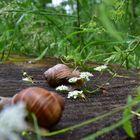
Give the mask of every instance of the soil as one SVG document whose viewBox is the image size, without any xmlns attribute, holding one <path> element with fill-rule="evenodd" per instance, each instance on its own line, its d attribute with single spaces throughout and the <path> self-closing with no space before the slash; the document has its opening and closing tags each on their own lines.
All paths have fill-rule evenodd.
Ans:
<svg viewBox="0 0 140 140">
<path fill-rule="evenodd" d="M 77 99 L 79 100 L 68 99 L 66 94 L 59 93 L 65 98 L 65 109 L 62 117 L 60 121 L 51 131 L 60 129 L 80 123 L 88 119 L 99 116 L 102 114 L 109 112 L 118 107 L 122 106 L 126 104 L 127 96 L 129 95 L 136 96 L 136 90 L 140 83 L 140 74 L 138 70 L 122 70 L 122 69 L 118 71 L 119 76 L 112 79 L 109 82 L 108 88 L 105 90 L 99 91 L 95 93 L 86 95 L 86 99 Z M 43 73 L 50 67 L 59 62 L 57 61 L 52 62 L 49 64 L 38 65 L 34 64 L 24 64 L 20 65 L 16 64 L 0 64 L 0 96 L 11 97 L 18 92 L 23 89 L 32 86 L 37 86 L 42 87 L 46 89 L 54 91 L 55 89 L 50 87 L 46 82 Z M 78 129 L 65 133 L 51 137 L 43 137 L 42 140 L 79 140 L 93 133 L 118 121 L 122 115 L 122 111 L 105 119 Z M 114 130 L 96 139 L 103 140 L 124 140 L 129 139 L 127 135 L 124 131 L 122 127 Z M 99 73 L 94 73 L 93 72 L 94 76 L 88 84 L 91 89 L 95 89 L 97 85 L 102 85 L 100 84 L 106 83 L 111 76 L 110 74 L 106 72 L 96 81 L 95 79 L 99 76 Z M 26 82 L 22 80 L 22 72 L 25 71 L 30 75 L 33 76 L 36 81 L 34 84 Z M 140 121 L 135 116 L 133 120 L 134 131 L 137 136 L 140 131 Z M 37 138 L 33 135 L 32 134 L 33 140 Z"/>
</svg>

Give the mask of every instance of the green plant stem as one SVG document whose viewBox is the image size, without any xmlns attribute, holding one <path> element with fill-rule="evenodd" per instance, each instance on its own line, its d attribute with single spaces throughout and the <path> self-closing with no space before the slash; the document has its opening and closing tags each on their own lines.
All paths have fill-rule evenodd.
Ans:
<svg viewBox="0 0 140 140">
<path fill-rule="evenodd" d="M 100 81 L 101 76 L 102 78 L 103 72 L 100 72 L 100 74 L 95 80 L 93 83 L 94 85 L 99 79 Z"/>
<path fill-rule="evenodd" d="M 91 94 L 96 92 L 99 91 L 101 91 L 99 90 L 105 87 L 103 86 L 105 86 L 107 82 L 111 81 L 115 76 L 116 78 L 116 73 L 112 73 L 114 74 L 104 83 L 100 85 L 98 85 L 96 89 L 91 91 L 84 89 L 84 92 L 87 93 Z M 99 75 L 99 77 L 100 77 L 100 76 Z"/>
<path fill-rule="evenodd" d="M 7 55 L 5 59 L 6 61 L 8 59 L 12 50 L 14 46 L 14 40 L 16 39 L 13 38 L 11 43 L 11 47 L 10 45 Z M 14 35 L 15 37 L 15 32 Z"/>
<path fill-rule="evenodd" d="M 127 121 L 131 119 L 132 119 L 132 117 L 136 114 L 131 114 L 131 115 L 126 117 L 126 118 L 121 120 L 114 124 L 108 127 L 106 127 L 101 130 L 97 131 L 97 132 L 86 137 L 81 140 L 93 140 L 98 137 L 102 135 L 115 129 L 119 127 L 125 123 Z M 139 111 L 140 113 L 140 109 L 139 108 L 136 112 L 138 113 Z"/>
<path fill-rule="evenodd" d="M 92 118 L 83 122 L 79 124 L 78 124 L 65 128 L 52 132 L 48 133 L 46 133 L 39 131 L 41 132 L 37 131 L 39 132 L 34 131 L 35 133 L 39 133 L 39 135 L 44 136 L 53 136 L 59 134 L 66 133 L 64 132 L 72 131 L 72 130 L 80 128 L 90 124 L 99 120 L 103 119 L 112 115 L 116 113 L 121 111 L 122 110 L 131 106 L 133 106 L 139 103 L 139 101 L 135 100 L 137 101 L 135 101 L 128 105 L 123 106 L 116 108 L 112 111 L 99 116 L 94 118 Z"/>
<path fill-rule="evenodd" d="M 133 52 L 139 45 L 140 43 L 140 39 L 135 41 L 131 44 L 131 46 L 134 42 L 138 42 L 136 44 L 132 49 L 128 50 L 129 53 Z"/>
<path fill-rule="evenodd" d="M 76 0 L 77 10 L 76 9 L 77 13 L 77 27 L 78 31 L 82 31 L 81 30 L 81 23 L 80 12 L 81 8 L 80 10 L 80 4 L 79 0 Z M 84 43 L 83 36 L 82 38 L 81 32 L 80 32 L 77 34 L 78 42 L 80 42 L 81 46 L 81 51 L 82 49 L 82 47 Z"/>
<path fill-rule="evenodd" d="M 122 64 L 122 66 L 125 62 L 126 64 L 126 68 L 128 68 L 127 64 L 127 60 L 129 56 L 132 52 L 134 52 L 135 49 L 139 46 L 140 42 L 140 40 L 136 40 L 136 44 L 132 49 L 126 50 L 127 55 L 126 56 Z M 135 42 L 135 41 L 134 40 L 134 42 Z M 133 43 L 132 42 L 132 44 L 133 44 Z"/>
<path fill-rule="evenodd" d="M 37 140 L 42 140 L 40 134 L 37 132 L 39 132 L 39 128 L 35 114 L 31 113 L 31 117 L 32 116 L 35 129 L 35 130 L 37 133 L 36 132 L 37 136 Z"/>
</svg>

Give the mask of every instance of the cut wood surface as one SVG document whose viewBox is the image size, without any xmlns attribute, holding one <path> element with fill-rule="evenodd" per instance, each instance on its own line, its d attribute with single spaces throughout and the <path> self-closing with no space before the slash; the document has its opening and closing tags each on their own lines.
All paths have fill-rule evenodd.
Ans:
<svg viewBox="0 0 140 140">
<path fill-rule="evenodd" d="M 65 109 L 62 117 L 60 122 L 54 127 L 52 131 L 60 129 L 74 125 L 82 122 L 91 118 L 96 117 L 113 110 L 118 107 L 126 104 L 127 96 L 129 95 L 136 96 L 136 89 L 140 84 L 140 76 L 138 70 L 128 71 L 122 70 L 118 72 L 121 76 L 113 78 L 111 81 L 106 94 L 104 94 L 101 92 L 97 92 L 93 94 L 87 95 L 85 100 L 83 99 L 74 100 L 72 99 L 66 99 L 67 95 L 60 93 L 65 99 Z M 37 86 L 45 88 L 51 90 L 56 90 L 50 87 L 49 87 L 45 80 L 43 73 L 50 67 L 58 62 L 55 62 L 50 65 L 42 65 L 26 64 L 22 65 L 8 64 L 0 64 L 0 96 L 8 97 L 12 96 L 21 90 L 27 87 L 32 86 Z M 121 117 L 123 113 L 118 113 L 112 116 L 81 128 L 51 137 L 43 137 L 42 140 L 77 140 L 81 139 L 86 136 L 93 133 L 118 121 Z M 119 128 L 106 134 L 96 139 L 103 140 L 121 140 L 128 139 L 127 135 L 122 128 Z M 94 76 L 88 84 L 93 90 L 97 84 L 99 85 L 106 82 L 111 76 L 109 73 L 104 73 L 98 81 L 94 82 L 99 73 L 94 73 L 93 72 Z M 36 82 L 33 84 L 22 81 L 22 72 L 25 71 L 30 75 L 33 76 Z M 133 124 L 135 133 L 138 134 L 140 131 L 140 121 L 135 117 L 133 120 Z M 35 140 L 34 134 L 33 139 Z"/>
</svg>

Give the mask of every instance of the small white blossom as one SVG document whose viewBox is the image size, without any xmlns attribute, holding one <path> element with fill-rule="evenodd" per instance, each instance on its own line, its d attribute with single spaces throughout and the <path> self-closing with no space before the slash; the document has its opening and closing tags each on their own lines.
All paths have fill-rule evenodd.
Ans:
<svg viewBox="0 0 140 140">
<path fill-rule="evenodd" d="M 80 78 L 82 79 L 86 79 L 84 80 L 89 81 L 90 79 L 88 78 L 93 76 L 94 75 L 89 72 L 81 72 L 80 74 Z"/>
<path fill-rule="evenodd" d="M 29 78 L 25 77 L 27 78 L 22 78 L 23 81 L 29 81 Z"/>
<path fill-rule="evenodd" d="M 92 73 L 88 72 L 81 72 L 80 75 L 80 77 L 85 76 L 92 77 L 94 75 Z"/>
<path fill-rule="evenodd" d="M 22 72 L 24 73 L 21 75 L 26 76 L 28 75 L 27 72 Z"/>
<path fill-rule="evenodd" d="M 102 65 L 100 66 L 99 66 L 95 68 L 94 69 L 94 70 L 99 71 L 101 71 L 107 69 L 107 65 Z"/>
<path fill-rule="evenodd" d="M 84 93 L 83 95 L 83 91 L 80 91 L 76 90 L 68 93 L 68 97 L 66 98 L 71 98 L 75 99 L 79 97 L 84 98 L 85 98 Z"/>
<path fill-rule="evenodd" d="M 66 85 L 63 85 L 59 86 L 55 89 L 58 91 L 69 91 L 69 87 L 65 86 Z"/>
<path fill-rule="evenodd" d="M 0 139 L 5 140 L 20 140 L 20 138 L 18 134 L 17 133 L 22 131 L 26 129 L 27 128 L 27 124 L 25 122 L 25 118 L 27 114 L 26 110 L 25 109 L 25 104 L 21 103 L 18 103 L 18 104 L 4 108 L 1 112 L 0 115 Z"/>
<path fill-rule="evenodd" d="M 108 82 L 104 84 L 107 86 L 109 86 L 111 84 Z"/>
<path fill-rule="evenodd" d="M 75 83 L 82 78 L 79 77 L 73 77 L 69 79 L 68 82 L 71 83 Z"/>
<path fill-rule="evenodd" d="M 26 78 L 22 78 L 22 80 L 27 82 L 34 83 L 33 79 L 32 79 L 29 77 L 24 77 Z"/>
</svg>

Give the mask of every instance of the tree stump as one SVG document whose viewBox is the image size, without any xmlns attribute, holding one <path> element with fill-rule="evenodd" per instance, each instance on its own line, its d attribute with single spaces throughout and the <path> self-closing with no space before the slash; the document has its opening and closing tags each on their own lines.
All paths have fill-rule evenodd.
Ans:
<svg viewBox="0 0 140 140">
<path fill-rule="evenodd" d="M 60 129 L 80 123 L 86 120 L 91 118 L 96 117 L 112 110 L 118 107 L 126 104 L 127 96 L 130 95 L 135 96 L 137 87 L 140 85 L 140 78 L 139 71 L 137 70 L 128 71 L 124 70 L 119 70 L 119 74 L 123 76 L 113 78 L 111 81 L 106 94 L 104 94 L 100 91 L 92 94 L 87 95 L 85 100 L 81 99 L 76 100 L 70 99 L 66 99 L 67 95 L 60 93 L 65 99 L 65 109 L 61 121 L 54 127 L 52 131 Z M 0 64 L 0 96 L 8 97 L 12 96 L 21 90 L 27 87 L 32 86 L 37 86 L 41 87 L 46 88 L 53 91 L 54 89 L 48 86 L 45 80 L 43 73 L 50 67 L 57 62 L 49 65 L 41 65 L 37 66 L 26 64 L 22 65 L 8 64 Z M 43 140 L 77 140 L 81 139 L 86 136 L 95 132 L 118 121 L 122 116 L 122 112 L 114 115 L 103 120 L 99 121 L 78 129 L 51 137 L 43 137 Z M 96 139 L 103 140 L 124 140 L 129 139 L 127 135 L 121 127 L 114 130 Z M 104 73 L 95 83 L 95 80 L 99 73 L 94 73 L 93 72 L 94 76 L 89 83 L 88 83 L 90 87 L 94 89 L 95 85 L 99 85 L 103 83 L 108 80 L 112 76 L 108 73 Z M 22 72 L 25 71 L 30 75 L 33 76 L 36 82 L 32 84 L 33 83 L 28 83 L 22 80 Z M 134 132 L 138 135 L 140 131 L 140 121 L 134 116 L 133 122 Z"/>
</svg>

